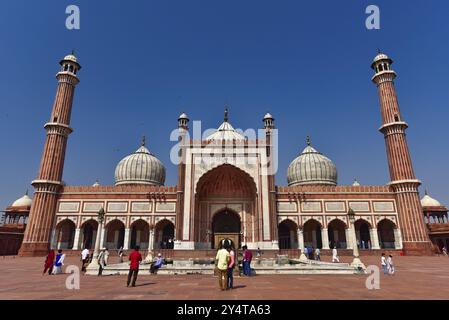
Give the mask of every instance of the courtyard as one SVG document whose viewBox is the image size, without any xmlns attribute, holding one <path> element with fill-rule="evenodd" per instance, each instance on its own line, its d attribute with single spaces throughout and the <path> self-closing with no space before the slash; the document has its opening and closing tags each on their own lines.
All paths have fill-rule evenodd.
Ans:
<svg viewBox="0 0 449 320">
<path fill-rule="evenodd" d="M 223 292 L 218 290 L 216 277 L 205 275 L 151 275 L 146 272 L 140 274 L 135 288 L 126 288 L 126 276 L 96 276 L 80 275 L 80 290 L 68 290 L 65 285 L 68 274 L 42 277 L 43 258 L 33 258 L 11 257 L 0 258 L 0 299 L 23 300 L 35 299 L 44 300 L 62 299 L 85 300 L 279 300 L 325 300 L 334 299 L 339 300 L 354 299 L 358 300 L 377 299 L 398 300 L 421 299 L 447 299 L 449 295 L 449 258 L 441 256 L 436 257 L 394 257 L 397 271 L 394 276 L 380 275 L 380 290 L 368 290 L 365 285 L 368 275 L 258 275 L 251 277 L 236 277 L 234 281 L 235 289 Z M 367 266 L 373 264 L 378 265 L 379 257 L 367 256 L 361 259 Z M 80 265 L 79 257 L 67 256 L 64 267 L 70 265 Z M 343 257 L 341 262 L 350 262 L 351 257 Z M 117 258 L 111 255 L 110 263 L 115 263 Z M 331 257 L 323 257 L 324 261 L 329 261 Z"/>
</svg>

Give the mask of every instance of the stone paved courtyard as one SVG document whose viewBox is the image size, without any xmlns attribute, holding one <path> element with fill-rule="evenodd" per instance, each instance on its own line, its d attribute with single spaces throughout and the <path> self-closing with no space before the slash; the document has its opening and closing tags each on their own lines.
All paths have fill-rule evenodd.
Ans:
<svg viewBox="0 0 449 320">
<path fill-rule="evenodd" d="M 211 276 L 199 275 L 189 275 L 175 276 L 140 274 L 135 288 L 126 288 L 126 276 L 106 276 L 102 277 L 81 275 L 80 290 L 66 290 L 65 285 L 67 275 L 41 276 L 43 258 L 24 258 L 12 257 L 0 258 L 0 299 L 66 299 L 89 300 L 121 299 L 138 300 L 142 299 L 199 300 L 220 299 L 233 300 L 248 299 L 253 300 L 286 299 L 389 299 L 397 300 L 406 299 L 449 299 L 449 257 L 395 257 L 397 271 L 396 276 L 381 275 L 380 290 L 366 290 L 365 283 L 367 276 L 347 275 L 260 275 L 249 278 L 243 277 L 234 279 L 236 288 L 231 291 L 222 292 L 217 289 L 217 279 Z M 378 264 L 378 257 L 361 257 L 365 265 Z M 80 265 L 77 257 L 67 257 L 65 266 L 72 264 Z M 349 257 L 343 257 L 343 262 L 350 262 Z M 116 258 L 112 257 L 110 263 L 114 263 Z M 329 260 L 328 256 L 322 260 Z"/>
</svg>

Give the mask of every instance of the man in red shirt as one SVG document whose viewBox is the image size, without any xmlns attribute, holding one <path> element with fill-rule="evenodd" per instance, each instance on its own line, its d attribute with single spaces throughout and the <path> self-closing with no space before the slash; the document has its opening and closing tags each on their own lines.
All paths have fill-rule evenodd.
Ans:
<svg viewBox="0 0 449 320">
<path fill-rule="evenodd" d="M 141 260 L 142 262 L 142 257 L 139 251 L 140 247 L 136 246 L 133 252 L 129 255 L 130 267 L 127 280 L 127 287 L 129 287 L 132 277 L 132 287 L 135 287 L 136 282 L 139 269 L 139 264 Z"/>
</svg>

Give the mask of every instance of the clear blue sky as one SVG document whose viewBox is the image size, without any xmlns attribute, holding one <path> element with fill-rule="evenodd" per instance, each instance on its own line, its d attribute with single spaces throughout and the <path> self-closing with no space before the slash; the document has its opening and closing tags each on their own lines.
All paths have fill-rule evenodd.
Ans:
<svg viewBox="0 0 449 320">
<path fill-rule="evenodd" d="M 394 68 L 399 76 L 396 83 L 403 116 L 409 124 L 408 139 L 417 176 L 434 197 L 449 206 L 448 171 L 449 145 L 448 133 L 449 69 L 449 2 L 445 0 L 419 1 L 300 1 L 294 0 L 160 1 L 36 1 L 6 0 L 0 2 L 0 145 L 1 155 L 0 178 L 0 208 L 4 208 L 23 194 L 37 174 L 45 136 L 43 125 L 49 118 L 55 92 L 59 59 L 74 48 L 83 67 L 79 75 L 82 82 L 77 88 L 72 117 L 74 132 L 69 139 L 63 180 L 72 185 L 91 185 L 98 178 L 101 184 L 113 184 L 115 165 L 124 157 L 138 148 L 141 135 L 146 134 L 149 147 L 167 166 L 167 186 L 176 184 L 177 169 L 169 160 L 170 143 L 169 136 L 181 111 L 187 112 L 192 120 L 202 120 L 205 128 L 217 127 L 223 118 L 223 104 L 230 104 L 230 121 L 236 128 L 261 128 L 263 114 L 269 110 L 275 117 L 280 136 L 280 168 L 277 178 L 277 185 L 286 185 L 285 173 L 288 165 L 304 147 L 306 135 L 311 134 L 313 145 L 337 164 L 340 184 L 350 184 L 355 177 L 363 184 L 384 184 L 389 180 L 383 135 L 378 132 L 380 117 L 376 88 L 371 82 L 370 63 L 379 47 L 395 60 Z M 65 7 L 75 3 L 81 8 L 81 31 L 70 31 L 65 28 Z M 367 30 L 365 8 L 373 2 L 381 8 L 381 30 Z"/>
</svg>

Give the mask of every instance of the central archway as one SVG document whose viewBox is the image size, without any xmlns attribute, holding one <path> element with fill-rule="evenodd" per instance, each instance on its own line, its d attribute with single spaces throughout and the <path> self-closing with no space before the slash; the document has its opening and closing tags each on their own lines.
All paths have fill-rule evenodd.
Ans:
<svg viewBox="0 0 449 320">
<path fill-rule="evenodd" d="M 213 236 L 212 239 L 212 247 L 216 249 L 219 247 L 220 242 L 225 239 L 231 240 L 232 245 L 236 248 L 241 248 L 241 222 L 240 218 L 238 214 L 228 209 L 223 209 L 214 215 L 212 222 L 212 228 L 211 228 Z"/>
<path fill-rule="evenodd" d="M 245 171 L 231 164 L 224 164 L 210 170 L 201 176 L 196 185 L 193 227 L 193 239 L 195 243 L 195 248 L 200 249 L 207 249 L 216 248 L 219 243 L 215 236 L 221 234 L 231 236 L 235 246 L 238 247 L 244 244 L 261 241 L 262 225 L 259 215 L 257 189 L 254 179 Z"/>
</svg>

